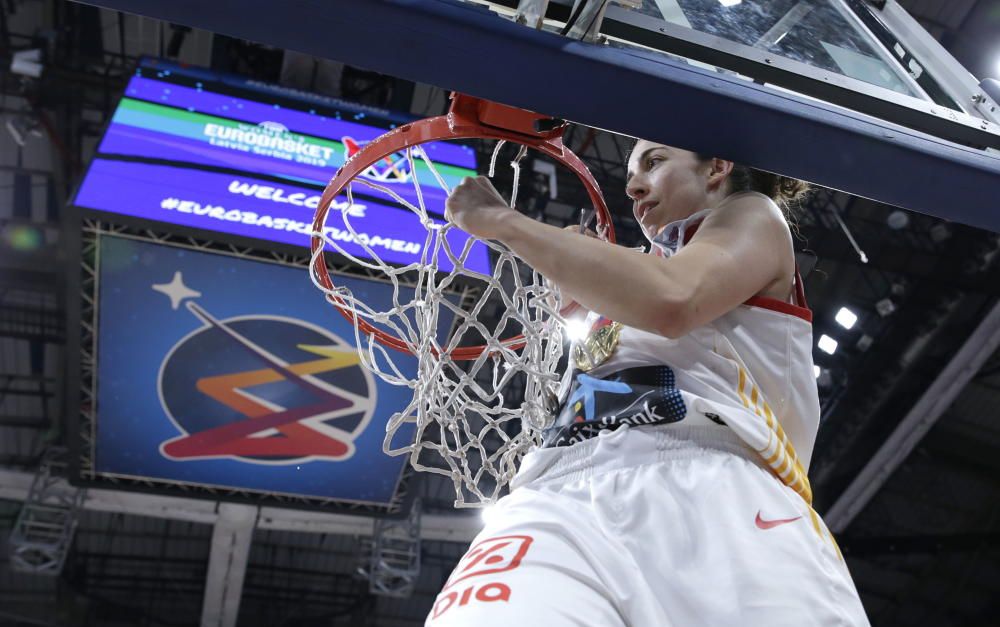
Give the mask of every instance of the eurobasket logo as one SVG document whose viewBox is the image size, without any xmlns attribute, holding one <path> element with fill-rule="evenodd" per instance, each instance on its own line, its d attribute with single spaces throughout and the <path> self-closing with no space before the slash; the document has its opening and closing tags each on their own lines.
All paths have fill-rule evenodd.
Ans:
<svg viewBox="0 0 1000 627">
<path fill-rule="evenodd" d="M 218 123 L 206 123 L 202 132 L 211 145 L 315 166 L 326 167 L 331 164 L 334 153 L 333 147 L 326 142 L 291 132 L 283 125 L 277 122 L 263 121 L 256 125 L 241 123 L 222 124 Z"/>
<path fill-rule="evenodd" d="M 412 174 L 410 170 L 410 165 L 404 153 L 395 153 L 371 166 L 361 173 L 361 177 L 380 183 L 390 183 L 397 184 L 411 182 Z M 343 136 L 342 141 L 345 148 L 347 161 L 358 153 L 366 143 L 360 143 L 348 136 Z M 423 153 L 419 146 L 414 146 L 411 150 L 414 161 L 421 158 Z"/>
<path fill-rule="evenodd" d="M 201 294 L 185 285 L 182 274 L 177 272 L 170 283 L 152 285 L 152 289 L 167 296 L 177 315 L 194 315 L 203 325 L 176 342 L 161 364 L 158 381 L 160 403 L 181 434 L 160 444 L 161 454 L 176 461 L 215 458 L 229 458 L 257 464 L 299 464 L 313 460 L 343 461 L 355 454 L 354 441 L 370 422 L 376 402 L 376 387 L 370 373 L 361 366 L 355 348 L 323 328 L 288 317 L 248 314 L 219 319 L 195 301 Z"/>
</svg>

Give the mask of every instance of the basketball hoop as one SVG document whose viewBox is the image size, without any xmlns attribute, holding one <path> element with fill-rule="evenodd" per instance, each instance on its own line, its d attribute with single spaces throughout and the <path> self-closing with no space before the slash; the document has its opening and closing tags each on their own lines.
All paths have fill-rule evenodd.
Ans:
<svg viewBox="0 0 1000 627">
<path fill-rule="evenodd" d="M 598 184 L 582 161 L 561 142 L 566 123 L 536 113 L 454 93 L 448 114 L 405 124 L 369 142 L 350 156 L 325 189 L 316 212 L 312 230 L 310 275 L 327 300 L 354 325 L 356 343 L 363 365 L 388 383 L 413 388 L 413 401 L 389 420 L 383 450 L 390 455 L 408 454 L 415 469 L 451 476 L 456 488 L 456 507 L 491 503 L 515 472 L 518 459 L 539 441 L 539 433 L 551 419 L 551 400 L 559 382 L 556 368 L 562 353 L 562 329 L 572 308 L 563 308 L 558 289 L 535 271 L 525 274 L 514 254 L 499 243 L 471 237 L 456 251 L 447 235 L 455 226 L 433 218 L 427 211 L 417 170 L 418 162 L 446 194 L 451 191 L 422 145 L 449 140 L 496 140 L 489 172 L 492 177 L 501 148 L 508 143 L 520 146 L 511 164 L 514 174 L 510 205 L 515 208 L 522 157 L 531 148 L 573 171 L 584 185 L 596 215 L 598 236 L 612 243 L 615 239 L 609 213 Z M 331 206 L 339 195 L 346 194 L 349 208 L 354 205 L 354 184 L 362 184 L 378 197 L 393 200 L 418 216 L 427 233 L 419 261 L 403 266 L 386 263 L 351 225 L 348 210 L 339 212 L 350 242 L 365 250 L 366 260 L 352 254 L 327 232 Z M 394 285 L 393 306 L 378 311 L 332 280 L 325 258 L 327 246 Z M 395 162 L 406 163 L 414 187 L 416 202 L 409 202 L 387 185 L 371 180 L 375 165 Z M 479 302 L 469 311 L 456 306 L 444 296 L 448 289 L 463 281 L 482 285 Z M 490 276 L 465 268 L 474 243 L 486 244 L 498 257 Z M 404 376 L 386 348 L 418 357 L 418 373 L 414 379 Z M 516 375 L 524 379 L 524 403 L 519 407 L 504 407 L 504 393 Z M 477 318 L 490 297 L 504 309 L 496 329 L 488 329 Z M 438 341 L 438 327 L 442 309 L 454 314 L 459 322 L 446 342 Z M 401 425 L 414 424 L 416 439 L 399 446 L 393 441 Z M 414 298 L 399 303 L 400 281 L 409 276 Z M 468 335 L 483 338 L 481 344 L 461 345 Z M 446 461 L 444 466 L 429 463 L 428 453 Z"/>
</svg>

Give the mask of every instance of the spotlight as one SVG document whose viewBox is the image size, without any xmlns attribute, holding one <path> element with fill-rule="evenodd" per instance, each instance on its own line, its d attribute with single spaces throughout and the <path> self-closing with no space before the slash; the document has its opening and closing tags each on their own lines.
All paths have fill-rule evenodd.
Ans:
<svg viewBox="0 0 1000 627">
<path fill-rule="evenodd" d="M 720 4 L 724 7 L 730 7 L 735 6 L 741 4 L 742 0 L 719 0 Z"/>
<path fill-rule="evenodd" d="M 875 307 L 880 316 L 887 317 L 896 311 L 896 307 L 892 300 L 888 298 L 884 298 L 876 303 Z"/>
<path fill-rule="evenodd" d="M 854 326 L 858 318 L 856 314 L 846 307 L 842 307 L 836 314 L 835 319 L 842 327 L 849 330 Z"/>
<path fill-rule="evenodd" d="M 822 370 L 820 366 L 816 365 L 814 365 L 814 374 L 817 379 L 818 379 L 820 375 Z"/>
<path fill-rule="evenodd" d="M 41 248 L 44 243 L 44 235 L 40 229 L 34 225 L 30 224 L 26 224 L 9 223 L 0 227 L 0 241 L 11 249 L 18 252 L 32 252 Z"/>
<path fill-rule="evenodd" d="M 585 319 L 579 318 L 571 318 L 566 321 L 566 325 L 564 331 L 568 339 L 572 341 L 582 340 L 590 329 Z"/>
<path fill-rule="evenodd" d="M 887 218 L 887 223 L 890 228 L 894 230 L 900 230 L 907 227 L 910 221 L 909 216 L 903 210 L 894 210 Z"/>
<path fill-rule="evenodd" d="M 951 230 L 947 224 L 943 223 L 937 223 L 929 229 L 929 234 L 933 242 L 940 244 L 951 236 Z"/>
<path fill-rule="evenodd" d="M 831 355 L 836 352 L 838 345 L 837 341 L 829 336 L 824 334 L 820 338 L 818 342 L 818 347 L 825 352 Z"/>
<path fill-rule="evenodd" d="M 865 352 L 870 348 L 873 343 L 873 337 L 864 333 L 858 340 L 856 344 L 856 349 L 861 352 Z"/>
<path fill-rule="evenodd" d="M 827 389 L 833 386 L 833 381 L 832 372 L 828 368 L 822 368 L 820 373 L 817 377 L 817 383 L 818 387 L 822 389 Z"/>
</svg>

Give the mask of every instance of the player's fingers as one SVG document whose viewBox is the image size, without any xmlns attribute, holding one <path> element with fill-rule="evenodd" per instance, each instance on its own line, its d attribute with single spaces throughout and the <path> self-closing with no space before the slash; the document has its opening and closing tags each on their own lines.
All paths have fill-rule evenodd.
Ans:
<svg viewBox="0 0 1000 627">
<path fill-rule="evenodd" d="M 486 176 L 477 176 L 474 181 L 485 191 L 491 196 L 500 196 L 496 189 L 493 185 L 491 180 Z"/>
<path fill-rule="evenodd" d="M 457 214 L 460 214 L 466 206 L 465 198 L 468 192 L 460 186 L 456 186 L 445 200 L 445 219 L 450 222 L 454 222 Z"/>
<path fill-rule="evenodd" d="M 471 187 L 474 187 L 476 184 L 476 179 L 472 177 L 463 177 L 457 186 L 454 187 L 452 191 L 453 194 L 461 190 L 467 190 Z"/>
</svg>

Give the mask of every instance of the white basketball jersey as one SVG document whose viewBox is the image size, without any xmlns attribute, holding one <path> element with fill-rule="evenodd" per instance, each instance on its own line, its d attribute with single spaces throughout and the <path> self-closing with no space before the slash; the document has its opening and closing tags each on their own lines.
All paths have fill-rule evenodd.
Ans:
<svg viewBox="0 0 1000 627">
<path fill-rule="evenodd" d="M 812 495 L 806 475 L 818 428 L 820 411 L 812 357 L 812 314 L 805 302 L 800 278 L 796 272 L 793 303 L 762 297 L 755 297 L 719 318 L 675 340 L 627 326 L 622 329 L 619 344 L 610 359 L 587 373 L 599 378 L 620 370 L 641 366 L 666 365 L 674 371 L 676 386 L 685 401 L 687 418 L 721 420 L 760 455 L 782 481 L 811 503 Z M 668 257 L 685 245 L 707 213 L 708 209 L 667 226 L 654 241 L 652 253 Z"/>
</svg>

